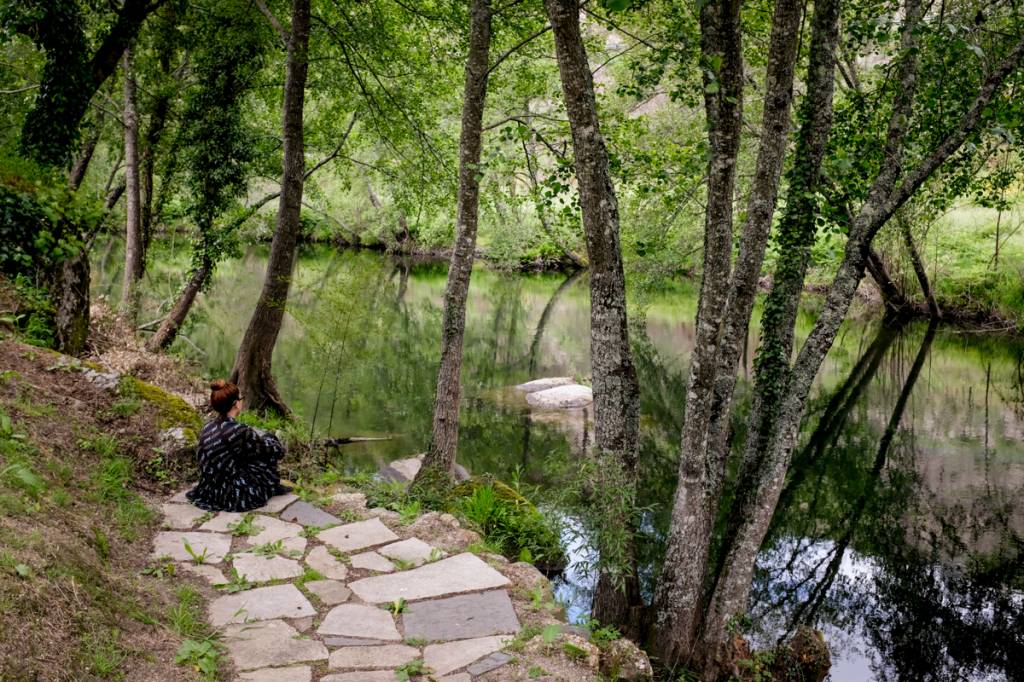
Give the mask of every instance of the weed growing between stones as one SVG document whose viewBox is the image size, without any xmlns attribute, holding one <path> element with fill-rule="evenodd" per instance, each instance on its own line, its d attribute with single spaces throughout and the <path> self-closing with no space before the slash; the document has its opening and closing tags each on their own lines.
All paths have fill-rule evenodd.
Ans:
<svg viewBox="0 0 1024 682">
<path fill-rule="evenodd" d="M 395 678 L 400 682 L 407 682 L 416 676 L 427 676 L 432 672 L 430 668 L 424 664 L 423 659 L 416 659 L 399 667 L 395 671 Z"/>
</svg>

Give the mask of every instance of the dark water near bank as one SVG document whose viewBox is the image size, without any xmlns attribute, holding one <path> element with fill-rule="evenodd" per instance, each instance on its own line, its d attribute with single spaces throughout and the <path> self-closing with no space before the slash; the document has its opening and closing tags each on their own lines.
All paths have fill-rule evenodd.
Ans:
<svg viewBox="0 0 1024 682">
<path fill-rule="evenodd" d="M 832 680 L 998 680 L 1024 677 L 1024 347 L 1021 342 L 940 329 L 933 335 L 917 324 L 894 329 L 870 319 L 847 323 L 821 372 L 788 484 L 758 561 L 752 605 L 755 639 L 766 644 L 804 621 L 823 631 L 835 657 Z M 443 265 L 404 265 L 374 254 L 317 250 L 303 254 L 273 367 L 285 399 L 321 435 L 393 435 L 388 442 L 346 447 L 334 464 L 345 469 L 368 469 L 424 449 L 429 435 L 445 273 Z M 467 320 L 460 460 L 470 469 L 557 491 L 576 451 L 590 436 L 586 413 L 532 414 L 511 385 L 543 376 L 588 376 L 589 370 L 587 281 L 551 275 L 504 275 L 480 269 L 474 273 Z M 683 286 L 636 303 L 647 319 L 633 339 L 642 389 L 643 463 L 642 502 L 649 506 L 647 553 L 656 557 L 674 487 L 686 369 L 693 338 L 696 291 Z M 242 259 L 224 264 L 187 325 L 186 335 L 204 354 L 179 341 L 181 351 L 195 355 L 211 377 L 226 375 L 262 282 L 266 250 L 252 249 Z M 167 250 L 156 258 L 146 289 L 149 319 L 177 291 L 187 256 Z M 117 296 L 121 257 L 116 248 L 96 256 L 94 295 Z M 589 581 L 570 569 L 559 590 L 576 618 L 585 614 Z M 805 335 L 813 321 L 813 301 L 801 316 L 799 331 Z M 893 425 L 893 439 L 882 439 L 888 423 Z M 750 355 L 756 346 L 756 329 L 751 332 Z"/>
</svg>

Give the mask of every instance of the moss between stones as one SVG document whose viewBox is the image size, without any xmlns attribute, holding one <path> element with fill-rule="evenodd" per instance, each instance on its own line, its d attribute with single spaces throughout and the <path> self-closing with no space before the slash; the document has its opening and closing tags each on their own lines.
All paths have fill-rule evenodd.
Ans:
<svg viewBox="0 0 1024 682">
<path fill-rule="evenodd" d="M 158 412 L 158 420 L 157 424 L 161 429 L 176 428 L 180 427 L 184 430 L 186 438 L 190 441 L 195 441 L 199 431 L 202 427 L 202 419 L 195 409 L 182 399 L 156 386 L 130 376 L 123 376 L 118 390 L 124 395 L 132 395 L 137 396 L 154 405 Z"/>
</svg>

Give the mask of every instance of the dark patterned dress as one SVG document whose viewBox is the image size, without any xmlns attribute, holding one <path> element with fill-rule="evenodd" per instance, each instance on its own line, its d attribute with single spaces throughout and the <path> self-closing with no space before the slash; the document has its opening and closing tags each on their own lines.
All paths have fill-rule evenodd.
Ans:
<svg viewBox="0 0 1024 682">
<path fill-rule="evenodd" d="M 207 511 L 248 511 L 265 505 L 268 499 L 279 492 L 280 482 L 277 465 L 284 453 L 284 448 L 274 435 L 262 432 L 227 417 L 218 416 L 204 425 L 199 436 L 197 458 L 200 471 L 199 484 L 185 496 L 196 506 Z"/>
</svg>

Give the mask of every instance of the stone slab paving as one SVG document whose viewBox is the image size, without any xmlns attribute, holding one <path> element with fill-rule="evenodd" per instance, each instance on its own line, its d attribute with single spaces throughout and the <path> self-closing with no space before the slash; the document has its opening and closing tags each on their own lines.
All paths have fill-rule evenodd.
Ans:
<svg viewBox="0 0 1024 682">
<path fill-rule="evenodd" d="M 338 525 L 342 523 L 341 519 L 318 508 L 302 500 L 299 500 L 294 502 L 281 512 L 280 518 L 286 521 L 298 523 L 304 526 L 316 526 L 322 528 Z"/>
<path fill-rule="evenodd" d="M 282 618 L 300 618 L 316 615 L 316 611 L 302 593 L 291 583 L 279 585 L 257 588 L 216 598 L 210 603 L 208 619 L 212 626 L 220 626 L 230 623 L 245 623 L 251 621 L 268 620 Z"/>
<path fill-rule="evenodd" d="M 351 591 L 342 582 L 334 580 L 319 580 L 306 582 L 304 586 L 318 598 L 323 604 L 331 606 L 336 605 L 347 601 L 351 595 Z"/>
<path fill-rule="evenodd" d="M 269 557 L 259 556 L 252 553 L 235 554 L 232 564 L 240 576 L 251 582 L 266 582 L 274 580 L 285 580 L 303 575 L 303 570 L 298 561 L 278 556 Z"/>
<path fill-rule="evenodd" d="M 323 641 L 328 647 L 365 646 L 374 646 L 391 644 L 393 642 L 388 642 L 380 640 L 375 640 L 346 637 L 325 637 Z"/>
<path fill-rule="evenodd" d="M 395 682 L 397 679 L 395 671 L 360 671 L 356 672 L 350 672 L 327 675 L 321 678 L 320 682 Z"/>
<path fill-rule="evenodd" d="M 169 499 L 169 502 L 174 503 L 186 504 L 190 504 L 189 500 L 187 499 L 186 495 L 192 488 L 191 486 L 177 493 Z"/>
<path fill-rule="evenodd" d="M 323 643 L 315 640 L 301 637 L 300 632 L 282 620 L 268 620 L 256 623 L 235 624 L 226 626 L 223 631 L 224 643 L 237 668 L 241 670 L 251 670 L 273 666 L 283 666 L 295 663 L 320 661 L 329 659 L 329 654 Z"/>
<path fill-rule="evenodd" d="M 494 636 L 429 645 L 424 648 L 424 663 L 432 670 L 434 675 L 443 675 L 460 669 L 474 662 L 499 650 L 513 638 L 506 636 Z"/>
<path fill-rule="evenodd" d="M 318 677 L 312 664 L 326 661 L 330 671 L 319 682 L 396 682 L 396 669 L 421 657 L 439 682 L 471 682 L 471 678 L 506 664 L 511 657 L 499 651 L 520 627 L 506 589 L 509 580 L 470 552 L 434 561 L 439 552 L 416 536 L 403 540 L 383 522 L 394 523 L 394 513 L 320 530 L 307 556 L 299 560 L 308 543 L 301 535 L 304 526 L 324 527 L 340 520 L 292 494 L 275 497 L 253 518 L 256 534 L 235 540 L 229 532 L 247 514 L 222 511 L 192 530 L 207 513 L 187 503 L 183 490 L 162 506 L 167 525 L 173 528 L 156 534 L 152 556 L 174 558 L 182 572 L 197 575 L 214 585 L 226 584 L 223 560 L 229 556 L 237 573 L 251 582 L 287 581 L 218 596 L 208 606 L 208 621 L 218 629 L 243 682 L 311 682 Z M 232 544 L 254 547 L 280 541 L 287 554 L 268 558 L 247 550 L 230 556 Z M 303 583 L 315 600 L 312 604 L 295 583 L 304 573 L 304 564 L 326 578 Z M 399 628 L 394 614 L 375 605 L 400 599 L 408 600 Z M 346 583 L 350 561 L 353 568 L 389 573 Z M 365 505 L 362 493 L 342 493 L 339 502 Z M 197 564 L 184 547 L 186 541 L 197 555 L 206 552 L 205 563 Z M 424 647 L 402 642 L 403 637 L 427 641 Z M 300 556 L 287 556 L 288 549 Z"/>
<path fill-rule="evenodd" d="M 359 637 L 387 641 L 400 641 L 402 638 L 398 631 L 391 613 L 379 608 L 362 604 L 353 604 L 347 603 L 336 606 L 329 611 L 320 625 L 317 632 L 322 635 L 337 635 L 347 637 Z"/>
<path fill-rule="evenodd" d="M 508 663 L 513 657 L 507 653 L 501 652 L 496 652 L 488 656 L 473 663 L 466 668 L 466 672 L 473 676 L 481 675 L 498 668 Z"/>
<path fill-rule="evenodd" d="M 199 529 L 203 531 L 226 533 L 231 532 L 233 524 L 236 524 L 244 518 L 245 514 L 236 512 L 218 512 L 214 517 L 201 525 Z"/>
<path fill-rule="evenodd" d="M 346 565 L 331 555 L 327 547 L 323 546 L 318 546 L 313 548 L 305 558 L 306 565 L 315 570 L 327 578 L 337 580 L 343 580 L 347 577 L 348 569 Z"/>
<path fill-rule="evenodd" d="M 349 587 L 361 600 L 371 603 L 391 602 L 403 598 L 409 601 L 465 592 L 477 591 L 506 586 L 511 581 L 473 554 L 463 553 L 449 558 L 395 574 L 369 577 L 349 583 Z"/>
<path fill-rule="evenodd" d="M 227 582 L 224 575 L 221 570 L 210 565 L 181 562 L 177 565 L 181 570 L 187 573 L 198 576 L 206 580 L 209 584 L 213 585 L 222 584 Z"/>
<path fill-rule="evenodd" d="M 379 669 L 383 668 L 394 669 L 420 657 L 420 650 L 411 646 L 399 644 L 389 644 L 382 646 L 356 646 L 344 647 L 333 651 L 330 655 L 328 667 L 332 669 Z"/>
<path fill-rule="evenodd" d="M 417 602 L 407 605 L 403 618 L 405 636 L 433 642 L 476 638 L 500 634 L 514 634 L 521 629 L 510 598 L 505 590 L 492 591 Z"/>
<path fill-rule="evenodd" d="M 164 515 L 163 527 L 179 530 L 190 530 L 198 519 L 204 516 L 206 512 L 190 504 L 164 503 L 162 506 L 162 511 Z"/>
<path fill-rule="evenodd" d="M 288 667 L 266 668 L 249 672 L 241 673 L 238 679 L 242 682 L 311 682 L 312 678 L 312 668 L 309 666 L 292 666 Z"/>
<path fill-rule="evenodd" d="M 390 573 L 394 571 L 396 567 L 393 563 L 376 552 L 370 551 L 350 556 L 351 565 L 353 568 L 369 570 L 375 571 L 379 573 Z"/>
<path fill-rule="evenodd" d="M 176 561 L 190 562 L 195 560 L 186 548 L 186 542 L 193 552 L 197 556 L 205 555 L 203 563 L 210 564 L 219 563 L 230 550 L 231 546 L 231 537 L 223 534 L 199 532 L 182 532 L 167 531 L 157 533 L 154 542 L 154 548 L 150 556 L 156 558 L 167 556 Z"/>
<path fill-rule="evenodd" d="M 418 566 L 429 561 L 436 549 L 418 538 L 413 537 L 409 539 L 393 543 L 380 548 L 376 551 L 380 554 L 391 559 L 397 559 Z"/>
<path fill-rule="evenodd" d="M 299 499 L 297 495 L 289 493 L 290 494 L 281 495 L 270 498 L 266 505 L 253 511 L 264 513 L 279 513 L 289 505 Z"/>
<path fill-rule="evenodd" d="M 374 518 L 362 521 L 346 524 L 322 531 L 316 535 L 319 540 L 345 553 L 356 551 L 396 541 L 400 538 L 378 519 Z"/>
<path fill-rule="evenodd" d="M 281 541 L 284 548 L 290 551 L 304 552 L 306 547 L 306 539 L 300 536 L 303 527 L 298 524 L 286 522 L 274 517 L 263 515 L 256 515 L 253 520 L 253 524 L 262 529 L 257 534 L 248 536 L 247 541 L 250 546 L 258 546 Z"/>
</svg>

